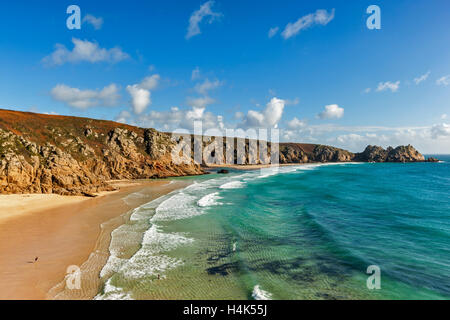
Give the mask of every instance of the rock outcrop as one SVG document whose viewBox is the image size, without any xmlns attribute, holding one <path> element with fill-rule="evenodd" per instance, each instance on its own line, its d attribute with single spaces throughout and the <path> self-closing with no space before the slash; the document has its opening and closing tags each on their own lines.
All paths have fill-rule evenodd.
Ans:
<svg viewBox="0 0 450 320">
<path fill-rule="evenodd" d="M 171 140 L 170 135 L 150 129 L 146 130 L 110 122 L 68 117 L 52 118 L 48 116 L 27 114 L 10 111 L 0 111 L 0 193 L 54 193 L 64 195 L 80 195 L 91 196 L 101 191 L 115 190 L 106 181 L 118 179 L 145 179 L 204 174 L 202 168 L 194 162 L 176 165 L 171 161 L 170 152 L 175 142 Z M 33 118 L 32 121 L 17 121 L 21 118 Z"/>
<path fill-rule="evenodd" d="M 172 152 L 178 152 L 179 143 L 190 136 L 173 137 L 169 134 L 152 129 L 145 129 L 107 121 L 0 110 L 0 193 L 55 193 L 63 195 L 80 195 L 91 196 L 101 191 L 114 190 L 107 181 L 118 179 L 146 179 L 205 174 L 202 168 L 208 163 L 196 163 L 193 155 L 180 157 L 183 161 L 175 163 L 172 159 Z M 290 143 L 280 143 L 279 148 L 279 160 L 281 164 L 298 163 L 337 162 L 361 161 L 366 162 L 420 162 L 427 160 L 411 145 L 385 149 L 377 146 L 368 146 L 363 152 L 355 154 L 345 150 L 325 145 Z M 238 139 L 234 138 L 234 148 L 224 142 L 223 151 L 223 159 L 230 163 L 251 164 L 268 163 L 268 155 L 260 156 L 257 142 L 250 140 L 239 140 L 245 142 L 241 153 L 236 149 Z M 203 137 L 203 156 L 208 155 L 215 158 L 215 149 L 212 145 L 218 143 L 215 138 Z M 195 150 L 194 139 L 190 139 L 190 149 Z M 267 143 L 267 152 L 272 149 L 271 143 Z M 431 158 L 427 161 L 434 162 L 439 160 Z"/>
<path fill-rule="evenodd" d="M 369 146 L 361 153 L 356 154 L 354 158 L 355 161 L 370 162 L 425 162 L 425 157 L 420 153 L 412 146 L 408 145 L 409 146 L 400 146 L 396 148 L 388 147 L 387 149 L 377 146 Z"/>
</svg>

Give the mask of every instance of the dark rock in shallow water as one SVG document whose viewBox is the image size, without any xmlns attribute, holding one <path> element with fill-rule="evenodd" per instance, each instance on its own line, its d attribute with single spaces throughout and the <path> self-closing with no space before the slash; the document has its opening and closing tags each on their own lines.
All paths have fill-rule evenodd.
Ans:
<svg viewBox="0 0 450 320">
<path fill-rule="evenodd" d="M 440 160 L 436 158 L 432 157 L 429 157 L 427 160 L 427 162 L 435 162 L 433 163 L 438 162 L 440 161 Z"/>
<path fill-rule="evenodd" d="M 228 174 L 229 172 L 229 170 L 223 169 L 220 170 L 216 173 L 221 174 Z"/>
</svg>

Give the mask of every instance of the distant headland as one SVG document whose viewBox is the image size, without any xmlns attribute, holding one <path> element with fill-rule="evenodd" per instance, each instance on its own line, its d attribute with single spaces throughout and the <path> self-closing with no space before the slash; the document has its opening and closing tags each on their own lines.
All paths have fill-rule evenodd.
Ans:
<svg viewBox="0 0 450 320">
<path fill-rule="evenodd" d="M 116 189 L 107 181 L 125 179 L 149 179 L 204 174 L 207 163 L 197 163 L 193 159 L 177 164 L 172 160 L 171 153 L 176 144 L 169 133 L 160 132 L 154 129 L 146 129 L 110 121 L 64 116 L 39 114 L 6 110 L 0 110 L 0 193 L 5 194 L 40 193 L 50 194 L 94 196 L 101 191 L 111 191 Z M 330 146 L 315 144 L 289 143 L 279 143 L 279 164 L 293 164 L 339 162 L 437 162 L 434 158 L 427 159 L 411 145 L 385 149 L 377 146 L 368 146 L 362 153 L 354 153 Z M 249 140 L 245 139 L 245 154 L 238 159 L 234 149 L 234 162 L 245 165 L 258 163 L 248 157 Z M 268 143 L 269 151 L 272 143 Z"/>
</svg>

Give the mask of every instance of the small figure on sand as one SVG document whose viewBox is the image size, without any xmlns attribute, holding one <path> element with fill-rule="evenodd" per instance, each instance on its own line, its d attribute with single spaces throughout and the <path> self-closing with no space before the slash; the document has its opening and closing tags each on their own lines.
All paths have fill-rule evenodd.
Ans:
<svg viewBox="0 0 450 320">
<path fill-rule="evenodd" d="M 35 261 L 28 261 L 28 263 L 32 263 L 30 264 L 35 263 L 39 260 L 38 259 L 40 258 L 36 256 L 34 260 Z"/>
</svg>

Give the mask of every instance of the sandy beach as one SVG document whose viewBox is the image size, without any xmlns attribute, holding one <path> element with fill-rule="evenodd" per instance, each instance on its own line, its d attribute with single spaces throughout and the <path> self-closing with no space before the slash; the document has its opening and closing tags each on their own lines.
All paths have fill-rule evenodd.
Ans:
<svg viewBox="0 0 450 320">
<path fill-rule="evenodd" d="M 97 276 L 108 257 L 108 248 L 110 240 L 110 232 L 127 218 L 125 214 L 136 207 L 170 192 L 185 185 L 183 181 L 157 180 L 153 181 L 115 181 L 111 183 L 121 188 L 120 190 L 103 194 L 96 198 L 70 197 L 55 195 L 0 195 L 0 299 L 30 299 L 35 300 L 61 298 L 90 299 L 96 294 L 101 284 Z M 66 293 L 63 286 L 67 268 L 72 265 L 80 266 L 84 276 L 83 283 L 90 283 L 81 290 Z"/>
</svg>

